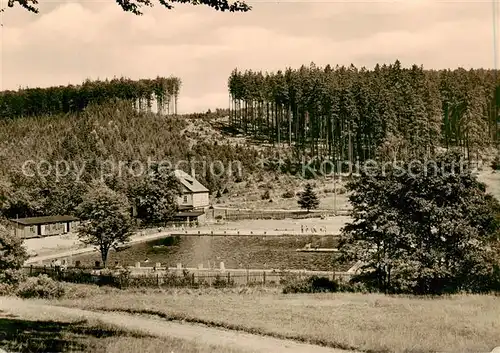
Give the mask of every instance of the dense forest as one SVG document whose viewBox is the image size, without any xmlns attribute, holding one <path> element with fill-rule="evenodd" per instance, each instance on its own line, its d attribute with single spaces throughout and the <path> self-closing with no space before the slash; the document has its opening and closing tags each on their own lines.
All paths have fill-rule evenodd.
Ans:
<svg viewBox="0 0 500 353">
<path fill-rule="evenodd" d="M 241 161 L 245 175 L 255 170 L 258 154 L 254 148 L 242 145 L 232 144 L 228 141 L 189 137 L 194 133 L 185 130 L 191 123 L 191 131 L 195 129 L 200 120 L 213 119 L 216 114 L 179 115 L 166 118 L 153 113 L 141 112 L 131 106 L 127 100 L 99 105 L 90 105 L 83 112 L 0 120 L 0 216 L 11 218 L 44 215 L 73 214 L 76 207 L 94 180 L 102 180 L 113 190 L 127 195 L 131 188 L 146 175 L 149 162 L 172 162 L 172 166 L 190 172 L 189 160 L 194 163 L 198 179 L 213 192 L 217 192 L 230 181 L 238 181 L 238 175 L 229 174 L 228 168 L 232 161 Z M 203 160 L 209 165 L 214 161 L 220 161 L 226 170 L 216 172 L 221 177 L 214 177 L 204 169 Z M 59 167 L 59 173 L 54 169 Z"/>
<path fill-rule="evenodd" d="M 155 102 L 158 112 L 166 114 L 177 113 L 177 101 L 182 81 L 176 77 L 158 77 L 154 79 L 146 79 L 134 80 L 123 78 L 101 81 L 94 81 L 86 80 L 83 84 L 43 88 L 28 88 L 15 91 L 0 91 L 0 119 L 9 119 L 27 116 L 37 116 L 81 112 L 90 104 L 100 104 L 113 99 L 131 100 L 135 108 L 144 111 L 151 111 L 152 106 Z"/>
<path fill-rule="evenodd" d="M 125 78 L 102 81 L 88 81 L 79 86 L 58 87 L 0 92 L 0 216 L 11 217 L 63 214 L 71 214 L 94 180 L 104 177 L 106 184 L 114 190 L 127 194 L 138 180 L 130 171 L 137 162 L 147 165 L 149 160 L 221 162 L 226 167 L 234 161 L 241 162 L 246 177 L 262 169 L 295 174 L 301 172 L 300 157 L 327 158 L 336 161 L 361 161 L 371 158 L 405 159 L 414 156 L 420 158 L 432 156 L 438 147 L 459 147 L 470 157 L 488 147 L 499 146 L 500 80 L 498 72 L 491 70 L 426 70 L 415 65 L 404 69 L 397 60 L 393 65 L 377 65 L 373 70 L 351 67 L 319 68 L 314 65 L 270 73 L 234 70 L 229 79 L 230 109 L 205 114 L 177 115 L 177 99 L 181 82 L 176 77 L 134 81 Z M 202 122 L 212 121 L 223 129 L 221 115 L 230 116 L 226 132 L 240 132 L 270 144 L 257 146 L 243 145 L 223 136 L 207 139 Z M 231 174 L 215 178 L 198 163 L 197 175 L 212 192 L 220 192 L 228 182 L 239 182 L 242 178 Z M 39 168 L 35 177 L 27 176 L 23 166 L 28 161 Z M 47 169 L 55 166 L 68 169 L 63 177 Z M 158 114 L 152 114 L 151 107 L 155 101 L 158 105 Z M 189 171 L 188 164 L 180 168 Z"/>
<path fill-rule="evenodd" d="M 290 144 L 302 155 L 337 161 L 361 161 L 383 155 L 390 158 L 408 158 L 412 156 L 430 156 L 439 147 L 458 147 L 471 158 L 482 149 L 499 143 L 500 99 L 500 77 L 496 70 L 425 70 L 416 64 L 409 68 L 402 68 L 400 61 L 390 65 L 376 65 L 373 70 L 353 67 L 318 67 L 314 65 L 270 73 L 234 70 L 228 80 L 230 100 L 230 125 L 243 133 L 277 145 Z"/>
</svg>

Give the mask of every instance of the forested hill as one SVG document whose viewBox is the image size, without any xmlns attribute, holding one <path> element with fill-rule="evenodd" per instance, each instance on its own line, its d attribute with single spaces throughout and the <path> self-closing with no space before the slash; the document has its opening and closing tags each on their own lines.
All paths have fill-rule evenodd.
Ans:
<svg viewBox="0 0 500 353">
<path fill-rule="evenodd" d="M 272 142 L 294 144 L 313 156 L 333 158 L 339 160 L 351 160 L 373 158 L 379 151 L 394 158 L 407 158 L 413 156 L 428 156 L 438 147 L 461 147 L 465 153 L 474 153 L 479 150 L 499 143 L 500 99 L 500 76 L 498 71 L 481 69 L 428 70 L 416 65 L 404 69 L 397 60 L 393 65 L 378 65 L 372 70 L 353 67 L 318 67 L 313 65 L 271 73 L 234 70 L 228 80 L 229 92 L 231 99 L 231 125 L 245 133 Z"/>
<path fill-rule="evenodd" d="M 189 173 L 192 161 L 198 179 L 213 192 L 223 191 L 228 182 L 241 182 L 238 178 L 246 178 L 256 170 L 258 153 L 253 146 L 245 146 L 242 142 L 234 143 L 220 134 L 212 133 L 209 122 L 217 114 L 171 116 L 167 118 L 151 113 L 140 112 L 125 101 L 88 106 L 83 112 L 67 114 L 0 120 L 0 217 L 13 218 L 47 215 L 74 214 L 76 207 L 95 180 L 102 180 L 112 189 L 126 195 L 148 174 L 148 166 L 155 162 L 174 169 L 183 169 Z M 241 174 L 233 161 L 241 161 Z M 214 176 L 208 172 L 213 168 Z"/>
</svg>

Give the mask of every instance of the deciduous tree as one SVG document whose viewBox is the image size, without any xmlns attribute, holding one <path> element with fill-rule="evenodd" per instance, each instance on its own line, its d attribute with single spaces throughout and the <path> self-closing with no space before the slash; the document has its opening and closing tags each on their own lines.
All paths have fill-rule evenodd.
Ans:
<svg viewBox="0 0 500 353">
<path fill-rule="evenodd" d="M 133 187 L 131 191 L 131 199 L 134 200 L 138 212 L 137 216 L 148 224 L 157 224 L 169 221 L 178 209 L 177 201 L 177 197 L 181 195 L 181 188 L 177 179 L 172 171 L 155 163 L 150 169 L 146 176 Z"/>
<path fill-rule="evenodd" d="M 28 257 L 21 238 L 13 234 L 5 226 L 0 223 L 0 284 L 12 285 L 17 284 L 20 278 L 20 272 L 21 268 Z"/>
<path fill-rule="evenodd" d="M 358 279 L 379 290 L 390 293 L 405 292 L 420 294 L 437 294 L 463 291 L 478 292 L 499 289 L 499 223 L 500 207 L 497 200 L 485 193 L 485 186 L 478 181 L 463 160 L 463 155 L 452 150 L 438 157 L 434 164 L 414 161 L 398 166 L 375 167 L 361 171 L 361 176 L 347 185 L 352 192 L 350 198 L 353 208 L 352 215 L 353 221 L 344 227 L 339 246 L 342 261 L 358 261 L 363 264 Z"/>
<path fill-rule="evenodd" d="M 78 233 L 80 240 L 86 244 L 96 246 L 101 254 L 103 266 L 106 266 L 109 250 L 128 241 L 132 233 L 132 223 L 129 204 L 125 196 L 116 192 L 101 184 L 97 184 L 92 187 L 91 191 L 86 194 L 83 201 L 78 208 L 78 214 L 82 222 L 78 228 Z"/>
</svg>

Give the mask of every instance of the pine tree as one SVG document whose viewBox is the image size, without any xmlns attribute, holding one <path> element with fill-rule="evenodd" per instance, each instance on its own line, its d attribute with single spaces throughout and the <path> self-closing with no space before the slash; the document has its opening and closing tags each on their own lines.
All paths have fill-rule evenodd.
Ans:
<svg viewBox="0 0 500 353">
<path fill-rule="evenodd" d="M 313 190 L 312 186 L 310 183 L 306 184 L 304 192 L 302 192 L 298 201 L 298 203 L 302 209 L 306 209 L 308 212 L 312 209 L 316 209 L 319 205 L 319 200 L 317 196 Z"/>
</svg>

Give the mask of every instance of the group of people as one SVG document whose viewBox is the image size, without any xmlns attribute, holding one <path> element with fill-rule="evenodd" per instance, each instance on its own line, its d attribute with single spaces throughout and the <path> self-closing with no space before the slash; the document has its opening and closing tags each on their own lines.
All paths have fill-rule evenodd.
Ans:
<svg viewBox="0 0 500 353">
<path fill-rule="evenodd" d="M 316 227 L 314 226 L 313 225 L 310 229 L 308 226 L 301 225 L 301 233 L 309 233 L 309 231 L 314 234 L 318 232 Z M 326 233 L 326 227 L 319 227 L 319 233 Z"/>
<path fill-rule="evenodd" d="M 50 266 L 57 269 L 57 268 L 62 269 L 66 269 L 67 267 L 67 262 L 65 261 L 62 262 L 58 259 L 53 259 L 50 264 Z"/>
</svg>

